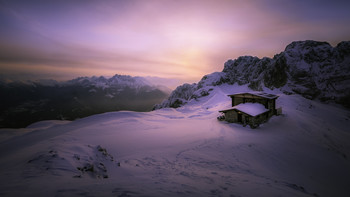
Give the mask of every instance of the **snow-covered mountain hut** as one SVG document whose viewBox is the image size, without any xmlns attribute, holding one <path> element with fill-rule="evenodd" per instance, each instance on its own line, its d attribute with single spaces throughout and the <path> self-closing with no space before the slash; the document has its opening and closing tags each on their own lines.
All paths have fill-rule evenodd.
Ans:
<svg viewBox="0 0 350 197">
<path fill-rule="evenodd" d="M 260 124 L 267 121 L 270 117 L 277 114 L 276 103 L 277 95 L 269 94 L 261 92 L 251 92 L 247 93 L 240 93 L 229 95 L 232 100 L 232 108 L 220 111 L 218 111 L 224 113 L 223 119 L 229 122 L 233 122 L 242 123 L 244 126 L 248 124 L 253 128 L 256 128 Z M 282 111 L 279 109 L 279 113 Z"/>
</svg>

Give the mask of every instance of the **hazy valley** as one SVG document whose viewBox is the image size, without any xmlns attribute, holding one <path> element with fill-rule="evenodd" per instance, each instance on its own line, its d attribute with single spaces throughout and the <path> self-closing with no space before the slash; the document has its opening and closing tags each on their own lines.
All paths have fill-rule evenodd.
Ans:
<svg viewBox="0 0 350 197">
<path fill-rule="evenodd" d="M 58 82 L 53 80 L 21 82 L 4 82 L 0 83 L 0 90 L 1 94 L 0 103 L 0 128 L 18 128 L 25 127 L 32 123 L 43 120 L 73 120 L 96 114 L 113 111 L 127 110 L 136 111 L 148 111 L 152 110 L 153 106 L 165 99 L 168 95 L 170 90 L 164 86 L 154 85 L 149 82 L 144 78 L 119 75 L 116 75 L 110 78 L 102 77 L 83 77 L 63 82 Z"/>
</svg>

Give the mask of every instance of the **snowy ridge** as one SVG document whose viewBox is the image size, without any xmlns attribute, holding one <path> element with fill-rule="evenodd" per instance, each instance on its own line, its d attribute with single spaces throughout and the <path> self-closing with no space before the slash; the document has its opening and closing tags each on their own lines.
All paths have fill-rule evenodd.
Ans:
<svg viewBox="0 0 350 197">
<path fill-rule="evenodd" d="M 223 71 L 206 75 L 196 84 L 190 86 L 180 86 L 169 99 L 156 106 L 155 109 L 167 107 L 178 107 L 188 102 L 189 100 L 208 95 L 210 90 L 215 86 L 222 84 L 234 84 L 243 85 L 247 84 L 251 90 L 256 90 L 261 91 L 266 87 L 272 90 L 277 88 L 286 94 L 299 94 L 308 99 L 319 99 L 323 101 L 334 101 L 349 107 L 350 103 L 350 42 L 341 42 L 334 48 L 326 42 L 320 42 L 307 40 L 294 42 L 288 45 L 284 51 L 276 55 L 272 58 L 265 57 L 261 59 L 257 57 L 247 56 L 241 56 L 234 60 L 229 60 L 225 62 Z M 191 90 L 193 96 L 182 97 L 181 88 L 185 91 Z"/>
<path fill-rule="evenodd" d="M 55 86 L 59 87 L 64 86 L 78 85 L 86 87 L 93 87 L 105 89 L 113 87 L 117 87 L 124 88 L 126 87 L 134 89 L 140 89 L 143 87 L 150 87 L 154 89 L 156 88 L 161 89 L 165 91 L 170 91 L 170 89 L 161 83 L 157 83 L 157 80 L 154 80 L 154 78 L 160 81 L 164 81 L 168 79 L 152 77 L 142 77 L 138 76 L 122 75 L 116 74 L 111 77 L 100 76 L 84 77 L 79 77 L 66 81 L 58 81 L 51 79 L 44 79 L 21 81 L 15 81 L 8 79 L 0 77 L 0 85 L 6 86 L 7 85 L 23 85 L 42 86 L 54 87 Z"/>
<path fill-rule="evenodd" d="M 134 77 L 127 75 L 119 75 L 117 74 L 112 77 L 108 78 L 107 78 L 103 76 L 97 77 L 96 76 L 90 77 L 81 77 L 68 81 L 62 84 L 77 84 L 85 86 L 90 86 L 104 89 L 107 88 L 114 87 L 119 86 L 117 87 L 123 88 L 127 87 L 130 88 L 139 89 L 146 86 L 153 87 L 153 84 L 150 83 L 145 79 L 141 77 Z"/>
</svg>

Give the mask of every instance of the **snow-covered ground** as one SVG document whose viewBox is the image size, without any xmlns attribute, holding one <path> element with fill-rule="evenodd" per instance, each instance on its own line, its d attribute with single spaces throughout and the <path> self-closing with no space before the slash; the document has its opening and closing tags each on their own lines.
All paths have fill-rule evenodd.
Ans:
<svg viewBox="0 0 350 197">
<path fill-rule="evenodd" d="M 328 105 L 305 99 L 298 95 L 285 95 L 276 91 L 266 91 L 280 96 L 277 100 L 277 107 L 283 107 L 283 115 L 273 117 L 266 123 L 255 129 L 236 124 L 217 121 L 216 117 L 220 115 L 218 111 L 231 107 L 231 99 L 226 95 L 249 90 L 244 86 L 221 85 L 216 87 L 209 95 L 190 102 L 181 108 L 173 109 L 167 108 L 149 112 L 131 112 L 127 111 L 99 114 L 71 122 L 48 121 L 36 123 L 25 129 L 12 130 L 4 129 L 0 130 L 0 196 L 348 196 L 350 192 L 350 112 L 338 105 Z"/>
</svg>

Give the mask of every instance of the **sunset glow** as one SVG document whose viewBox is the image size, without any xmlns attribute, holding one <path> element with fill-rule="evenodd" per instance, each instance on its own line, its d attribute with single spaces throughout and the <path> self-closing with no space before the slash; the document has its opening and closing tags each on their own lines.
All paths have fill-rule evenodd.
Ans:
<svg viewBox="0 0 350 197">
<path fill-rule="evenodd" d="M 143 1 L 139 0 L 119 1 L 40 1 L 0 0 L 0 67 L 1 77 L 19 79 L 54 78 L 58 80 L 81 76 L 125 74 L 136 76 L 156 76 L 166 78 L 178 79 L 179 83 L 198 81 L 203 75 L 213 72 L 222 70 L 225 60 L 244 55 L 249 55 L 261 57 L 266 56 L 271 57 L 275 54 L 284 50 L 284 46 L 295 40 L 305 40 L 309 39 L 329 42 L 334 45 L 341 41 L 350 39 L 350 13 L 350 3 L 343 1 L 318 1 L 314 0 L 306 1 L 242 1 L 238 0 L 232 1 L 183 1 Z"/>
</svg>

